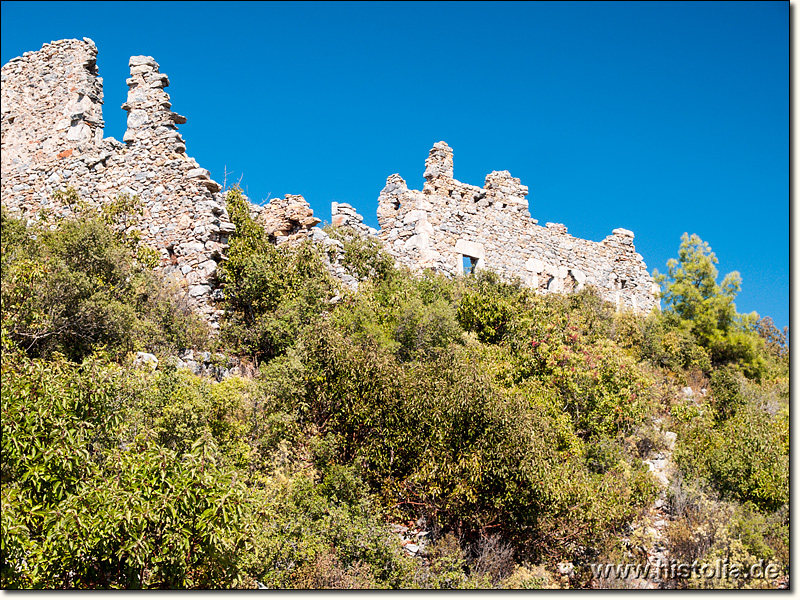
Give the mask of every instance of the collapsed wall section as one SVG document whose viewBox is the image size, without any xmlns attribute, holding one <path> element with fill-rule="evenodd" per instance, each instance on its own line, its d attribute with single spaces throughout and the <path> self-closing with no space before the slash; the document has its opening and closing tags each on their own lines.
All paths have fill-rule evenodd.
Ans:
<svg viewBox="0 0 800 600">
<path fill-rule="evenodd" d="M 170 97 L 164 90 L 170 82 L 152 57 L 140 56 L 131 57 L 128 98 L 122 108 L 128 112 L 127 129 L 122 143 L 112 138 L 103 138 L 102 83 L 96 68 L 97 48 L 91 40 L 62 40 L 45 44 L 40 51 L 26 53 L 2 66 L 2 205 L 12 213 L 31 221 L 71 215 L 75 207 L 54 202 L 54 193 L 72 186 L 87 205 L 98 209 L 123 194 L 139 197 L 144 214 L 131 228 L 139 229 L 143 243 L 159 251 L 161 264 L 156 268 L 186 291 L 193 306 L 215 326 L 221 314 L 213 305 L 217 266 L 224 257 L 229 235 L 236 229 L 229 219 L 220 185 L 210 179 L 209 173 L 186 155 L 186 146 L 176 127 L 187 119 L 171 111 Z"/>
<path fill-rule="evenodd" d="M 390 175 L 379 198 L 378 219 L 381 227 L 379 237 L 397 261 L 415 269 L 431 269 L 451 274 L 463 273 L 465 269 L 489 268 L 509 278 L 518 277 L 528 285 L 543 293 L 579 290 L 586 285 L 596 286 L 606 300 L 640 311 L 649 311 L 657 302 L 654 294 L 656 287 L 633 243 L 633 233 L 624 229 L 616 229 L 600 243 L 569 236 L 565 225 L 548 223 L 543 228 L 530 215 L 527 198 L 528 188 L 506 170 L 488 174 L 482 188 L 458 182 L 453 176 L 453 150 L 444 142 L 438 142 L 432 149 L 425 165 L 423 190 L 410 190 L 399 174 Z"/>
</svg>

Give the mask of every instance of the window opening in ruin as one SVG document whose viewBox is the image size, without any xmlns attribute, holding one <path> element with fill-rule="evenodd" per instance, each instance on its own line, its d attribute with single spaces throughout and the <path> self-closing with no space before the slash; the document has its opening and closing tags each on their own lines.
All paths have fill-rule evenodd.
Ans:
<svg viewBox="0 0 800 600">
<path fill-rule="evenodd" d="M 475 268 L 479 259 L 465 255 L 463 255 L 462 259 L 463 271 L 465 275 L 469 275 L 475 273 Z"/>
</svg>

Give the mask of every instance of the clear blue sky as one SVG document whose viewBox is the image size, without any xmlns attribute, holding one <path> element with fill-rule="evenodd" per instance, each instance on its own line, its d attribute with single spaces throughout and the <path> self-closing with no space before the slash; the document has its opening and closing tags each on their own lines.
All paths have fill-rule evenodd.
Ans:
<svg viewBox="0 0 800 600">
<path fill-rule="evenodd" d="M 651 271 L 676 256 L 682 232 L 698 233 L 717 253 L 721 275 L 737 269 L 744 279 L 737 310 L 772 316 L 779 327 L 789 324 L 789 4 L 785 2 L 462 3 L 376 3 L 2 2 L 2 62 L 56 39 L 91 37 L 99 47 L 98 65 L 105 84 L 105 135 L 123 138 L 129 55 L 152 55 L 170 77 L 173 109 L 189 118 L 181 128 L 189 153 L 222 184 L 226 168 L 229 183 L 239 179 L 253 202 L 294 192 L 304 195 L 322 221 L 330 221 L 330 201 L 350 202 L 376 227 L 377 198 L 387 176 L 398 171 L 412 187 L 421 188 L 426 153 L 435 142 L 445 139 L 455 150 L 455 178 L 480 186 L 489 171 L 506 169 L 530 187 L 529 202 L 534 218 L 566 224 L 573 235 L 599 241 L 619 226 L 635 231 L 635 245 Z"/>
</svg>

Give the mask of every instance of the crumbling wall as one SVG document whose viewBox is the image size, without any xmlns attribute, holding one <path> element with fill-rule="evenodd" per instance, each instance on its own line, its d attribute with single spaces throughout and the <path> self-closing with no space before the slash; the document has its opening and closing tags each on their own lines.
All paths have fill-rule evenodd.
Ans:
<svg viewBox="0 0 800 600">
<path fill-rule="evenodd" d="M 137 226 L 145 243 L 161 252 L 161 262 L 158 269 L 185 289 L 196 309 L 215 326 L 221 314 L 211 303 L 218 264 L 224 257 L 228 237 L 235 229 L 227 214 L 220 186 L 186 152 L 186 146 L 176 126 L 187 119 L 171 111 L 169 96 L 164 90 L 170 82 L 152 57 L 140 56 L 131 57 L 128 98 L 122 108 L 128 112 L 127 129 L 122 143 L 112 138 L 103 138 L 102 101 L 102 79 L 97 76 L 97 48 L 91 40 L 62 40 L 45 44 L 40 51 L 26 53 L 2 66 L 2 203 L 9 211 L 30 221 L 50 215 L 68 216 L 73 208 L 53 202 L 53 193 L 73 186 L 83 201 L 97 208 L 125 193 L 140 198 L 144 212 Z"/>
<path fill-rule="evenodd" d="M 464 273 L 465 256 L 469 259 L 468 268 L 490 268 L 510 278 L 517 277 L 542 293 L 578 290 L 587 284 L 597 287 L 605 299 L 637 310 L 648 311 L 656 304 L 654 284 L 641 255 L 635 251 L 632 231 L 617 229 L 599 243 L 570 236 L 565 225 L 548 223 L 543 228 L 530 215 L 527 198 L 528 188 L 506 171 L 496 171 L 487 175 L 483 188 L 458 182 L 453 176 L 453 150 L 444 142 L 438 142 L 432 149 L 425 165 L 423 190 L 410 190 L 399 174 L 390 175 L 379 198 L 378 217 L 381 228 L 379 234 L 387 249 L 398 261 L 415 269 L 429 268 L 451 274 Z"/>
<path fill-rule="evenodd" d="M 363 218 L 350 204 L 344 203 L 332 202 L 331 209 L 332 218 L 331 223 L 334 227 L 347 227 L 354 230 L 364 237 L 376 238 L 379 232 L 373 228 L 368 226 L 363 222 Z"/>
<path fill-rule="evenodd" d="M 97 74 L 97 49 L 91 39 L 53 41 L 2 66 L 2 206 L 30 221 L 71 214 L 73 207 L 54 202 L 54 193 L 72 186 L 87 205 L 97 208 L 123 194 L 139 197 L 145 209 L 137 227 L 144 243 L 158 250 L 162 259 L 157 269 L 174 280 L 186 291 L 197 310 L 215 327 L 221 315 L 212 302 L 219 297 L 216 274 L 234 227 L 229 218 L 220 185 L 188 155 L 177 126 L 187 119 L 172 111 L 169 96 L 164 90 L 170 82 L 151 56 L 131 57 L 128 99 L 121 107 L 129 113 L 123 142 L 103 137 L 102 80 Z M 422 191 L 410 190 L 400 175 L 390 175 L 378 201 L 379 232 L 366 225 L 350 204 L 332 203 L 332 225 L 350 227 L 366 237 L 380 238 L 397 261 L 415 269 L 429 268 L 450 274 L 462 273 L 466 256 L 472 269 L 491 268 L 508 277 L 518 277 L 541 292 L 565 292 L 594 284 L 612 302 L 645 311 L 655 305 L 654 286 L 641 256 L 634 249 L 632 232 L 619 228 L 600 243 L 571 237 L 563 225 L 549 223 L 540 227 L 528 212 L 528 188 L 506 171 L 490 172 L 482 188 L 457 181 L 453 176 L 453 151 L 444 141 L 435 144 L 425 164 L 425 183 Z M 302 196 L 288 195 L 262 206 L 251 204 L 250 212 L 276 243 L 297 243 L 306 239 L 323 246 L 331 272 L 351 289 L 359 283 L 342 265 L 342 244 L 315 226 L 320 222 Z"/>
</svg>

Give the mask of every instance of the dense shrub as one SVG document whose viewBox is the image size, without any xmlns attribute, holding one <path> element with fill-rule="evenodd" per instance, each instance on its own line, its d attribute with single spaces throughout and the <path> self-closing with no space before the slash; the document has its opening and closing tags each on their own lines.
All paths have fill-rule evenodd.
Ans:
<svg viewBox="0 0 800 600">
<path fill-rule="evenodd" d="M 534 298 L 532 316 L 529 326 L 519 331 L 514 340 L 514 380 L 521 381 L 533 378 L 556 391 L 567 414 L 571 416 L 578 433 L 585 438 L 613 437 L 638 425 L 650 411 L 652 399 L 650 393 L 653 382 L 646 372 L 637 367 L 635 359 L 612 340 L 616 336 L 614 318 L 607 305 L 590 289 L 572 297 L 560 298 Z"/>
<path fill-rule="evenodd" d="M 788 463 L 789 435 L 787 413 L 774 416 L 751 403 L 739 407 L 735 413 L 716 427 L 714 410 L 708 406 L 680 410 L 676 406 L 674 413 L 682 423 L 680 441 L 674 456 L 683 470 L 692 477 L 700 477 L 710 480 L 724 494 L 742 502 L 750 502 L 764 510 L 776 510 L 789 500 Z"/>
<path fill-rule="evenodd" d="M 487 271 L 454 279 L 397 268 L 376 245 L 344 229 L 329 230 L 344 246 L 343 264 L 360 282 L 357 291 L 343 290 L 327 275 L 324 256 L 308 244 L 275 247 L 251 218 L 240 190 L 228 194 L 228 207 L 237 230 L 221 272 L 227 312 L 219 340 L 226 353 L 247 353 L 259 362 L 256 376 L 212 381 L 162 360 L 157 371 L 121 366 L 126 351 L 141 348 L 166 353 L 203 340 L 176 293 L 151 275 L 146 251 L 125 236 L 136 199 L 121 197 L 98 218 L 86 216 L 75 194 L 62 197 L 83 215 L 50 232 L 2 216 L 2 512 L 0 572 L 3 587 L 122 587 L 465 588 L 514 587 L 533 589 L 588 584 L 586 562 L 604 557 L 625 562 L 624 551 L 651 543 L 642 527 L 623 546 L 622 533 L 653 503 L 659 487 L 641 460 L 673 448 L 667 430 L 678 433 L 673 458 L 678 467 L 668 498 L 670 556 L 708 561 L 727 556 L 748 565 L 764 557 L 788 568 L 788 509 L 789 391 L 787 333 L 734 313 L 730 289 L 720 291 L 703 248 L 688 249 L 672 269 L 671 310 L 644 316 L 618 311 L 590 287 L 573 294 L 536 295 Z M 425 524 L 428 543 L 417 558 L 408 557 L 386 522 Z M 577 575 L 553 578 L 556 562 L 573 561 Z M 731 583 L 693 579 L 675 585 L 724 587 Z M 687 289 L 693 267 L 703 276 L 699 291 Z M 762 580 L 736 583 L 749 588 L 770 585 Z"/>
<path fill-rule="evenodd" d="M 467 331 L 475 332 L 480 342 L 498 343 L 513 331 L 521 314 L 522 303 L 528 293 L 522 288 L 520 283 L 510 284 L 501 281 L 498 275 L 490 271 L 480 271 L 475 275 L 467 278 L 465 288 L 458 305 L 458 319 L 463 328 Z"/>
<path fill-rule="evenodd" d="M 341 308 L 332 315 L 332 322 L 356 339 L 372 339 L 404 361 L 434 359 L 451 343 L 461 342 L 462 330 L 458 323 L 451 282 L 446 282 L 444 277 L 427 274 L 418 280 L 407 273 L 395 272 L 391 278 L 363 283 L 357 293 L 346 298 Z"/>
<path fill-rule="evenodd" d="M 354 342 L 333 329 L 322 329 L 303 344 L 307 353 L 309 414 L 316 425 L 331 435 L 335 450 L 333 460 L 357 465 L 366 482 L 380 491 L 383 501 L 401 510 L 423 510 L 442 526 L 472 537 L 486 526 L 499 527 L 509 536 L 525 536 L 529 553 L 540 556 L 556 551 L 553 536 L 557 530 L 561 551 L 567 542 L 575 545 L 601 543 L 609 523 L 629 517 L 653 492 L 645 473 L 619 463 L 603 475 L 594 475 L 583 465 L 583 457 L 573 451 L 577 442 L 574 431 L 534 397 L 527 397 L 522 388 L 504 392 L 486 375 L 494 370 L 478 352 L 452 348 L 434 361 L 405 366 L 373 341 Z M 587 529 L 585 519 L 596 524 Z"/>
<path fill-rule="evenodd" d="M 4 353 L 2 365 L 2 562 L 0 572 L 3 587 L 64 588 L 85 587 L 223 587 L 237 581 L 235 558 L 244 539 L 237 533 L 243 490 L 231 472 L 217 467 L 213 441 L 206 436 L 196 439 L 183 455 L 149 442 L 144 434 L 128 444 L 122 444 L 115 435 L 117 420 L 112 410 L 115 370 L 93 360 L 78 366 L 59 361 L 33 362 L 17 353 Z"/>
<path fill-rule="evenodd" d="M 236 233 L 231 236 L 228 257 L 219 270 L 226 301 L 226 313 L 221 332 L 222 341 L 238 352 L 252 355 L 260 360 L 268 360 L 285 352 L 292 344 L 302 329 L 316 321 L 328 307 L 328 302 L 335 294 L 335 285 L 325 269 L 320 254 L 309 241 L 296 248 L 271 245 L 263 229 L 251 219 L 240 189 L 235 188 L 226 195 L 232 222 L 237 226 Z"/>
<path fill-rule="evenodd" d="M 132 350 L 172 351 L 207 343 L 208 328 L 189 308 L 177 291 L 169 288 L 152 273 L 150 266 L 137 258 L 137 251 L 99 217 L 84 217 L 77 220 L 62 221 L 57 229 L 23 228 L 19 222 L 3 213 L 2 295 L 3 339 L 23 347 L 30 356 L 47 356 L 57 351 L 78 362 L 102 346 L 119 357 Z"/>
<path fill-rule="evenodd" d="M 393 259 L 382 249 L 382 245 L 374 239 L 366 238 L 349 228 L 345 227 L 326 226 L 325 230 L 331 238 L 340 241 L 343 246 L 342 264 L 348 273 L 360 280 L 372 279 L 377 280 L 387 280 L 397 271 Z"/>
</svg>

